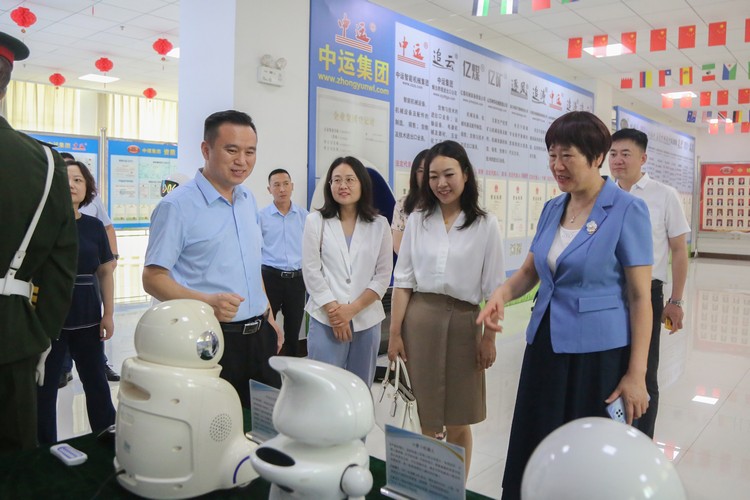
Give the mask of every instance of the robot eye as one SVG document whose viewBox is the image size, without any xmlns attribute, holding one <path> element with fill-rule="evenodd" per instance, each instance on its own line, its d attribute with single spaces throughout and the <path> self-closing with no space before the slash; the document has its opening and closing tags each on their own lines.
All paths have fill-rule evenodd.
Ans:
<svg viewBox="0 0 750 500">
<path fill-rule="evenodd" d="M 198 356 L 203 360 L 210 360 L 214 358 L 218 350 L 219 344 L 218 336 L 212 330 L 207 330 L 198 337 L 196 341 L 196 347 Z"/>
</svg>

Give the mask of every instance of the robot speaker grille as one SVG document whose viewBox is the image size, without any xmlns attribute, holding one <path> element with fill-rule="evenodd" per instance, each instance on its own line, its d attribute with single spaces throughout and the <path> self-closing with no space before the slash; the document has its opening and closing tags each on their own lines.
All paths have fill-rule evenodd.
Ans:
<svg viewBox="0 0 750 500">
<path fill-rule="evenodd" d="M 209 432 L 210 437 L 215 441 L 220 442 L 228 438 L 232 429 L 232 421 L 229 415 L 225 413 L 215 416 L 210 425 Z"/>
</svg>

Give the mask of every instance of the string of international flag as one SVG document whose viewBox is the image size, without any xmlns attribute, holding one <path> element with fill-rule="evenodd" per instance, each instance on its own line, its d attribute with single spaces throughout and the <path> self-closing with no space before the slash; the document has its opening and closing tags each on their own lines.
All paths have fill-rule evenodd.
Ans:
<svg viewBox="0 0 750 500">
<path fill-rule="evenodd" d="M 730 95 L 730 90 L 718 90 L 716 91 L 702 91 L 696 96 L 700 107 L 729 105 Z M 639 72 L 636 85 L 632 76 L 621 77 L 620 88 L 625 90 L 636 88 L 652 88 L 654 84 L 653 72 L 648 70 Z M 673 98 L 662 94 L 662 108 L 668 109 L 674 107 L 674 101 L 678 101 L 681 108 L 689 108 L 693 106 L 693 95 L 687 95 L 677 98 Z M 717 81 L 716 73 L 717 64 L 712 63 L 701 66 L 700 82 Z M 694 81 L 693 74 L 693 67 L 681 67 L 679 71 L 679 85 L 692 85 Z M 721 80 L 728 81 L 736 80 L 737 67 L 735 63 L 723 64 Z M 670 68 L 657 71 L 657 83 L 659 87 L 666 87 L 671 85 L 672 72 Z M 737 89 L 737 104 L 750 104 L 750 87 Z M 750 63 L 748 63 L 748 71 L 750 74 Z"/>
<path fill-rule="evenodd" d="M 725 46 L 727 42 L 727 21 L 722 21 L 708 23 L 707 47 Z M 697 25 L 686 25 L 678 28 L 677 48 L 681 50 L 696 48 Z M 649 52 L 667 51 L 667 42 L 668 28 L 658 28 L 650 30 L 649 37 Z M 635 54 L 637 50 L 638 33 L 634 31 L 621 32 L 620 41 L 622 48 L 618 55 Z M 608 34 L 593 35 L 593 49 L 592 54 L 596 57 L 606 56 L 610 40 Z M 584 37 L 573 37 L 568 39 L 568 52 L 567 56 L 569 59 L 582 58 Z M 744 43 L 750 43 L 750 18 L 746 18 L 744 22 L 745 26 Z"/>
<path fill-rule="evenodd" d="M 719 125 L 723 125 L 725 133 L 730 134 L 734 133 L 736 123 L 740 128 L 740 133 L 750 133 L 750 111 L 738 109 L 740 110 L 708 110 L 704 111 L 688 110 L 686 114 L 686 123 L 696 123 L 700 114 L 700 122 L 708 124 L 710 134 L 718 133 Z M 747 95 L 750 96 L 750 89 L 742 89 L 747 91 Z M 723 104 L 716 104 L 720 106 L 728 104 L 724 101 Z M 740 104 L 747 104 L 748 100 Z M 682 104 L 681 107 L 687 107 Z"/>
<path fill-rule="evenodd" d="M 694 70 L 693 66 L 682 67 L 678 69 L 677 78 L 677 82 L 680 86 L 691 85 L 694 83 L 716 81 L 733 81 L 737 80 L 737 63 L 718 64 L 714 63 L 703 64 L 700 68 L 700 72 Z M 646 70 L 638 72 L 636 78 L 632 74 L 621 77 L 620 89 L 645 88 L 650 88 L 654 87 L 654 74 L 657 74 L 656 84 L 660 87 L 666 87 L 674 84 L 672 68 L 662 69 L 657 72 Z M 747 73 L 750 78 L 750 62 L 748 62 L 748 69 Z"/>
<path fill-rule="evenodd" d="M 703 111 L 701 114 L 701 123 L 708 123 L 708 134 L 718 134 L 720 125 L 723 125 L 724 134 L 733 134 L 735 131 L 735 125 L 739 125 L 740 134 L 750 133 L 750 113 L 742 110 L 736 110 L 732 111 L 717 111 L 714 115 L 714 111 Z M 686 118 L 687 123 L 696 123 L 698 116 L 698 111 L 688 110 Z"/>
<path fill-rule="evenodd" d="M 501 15 L 508 15 L 517 14 L 520 1 L 518 0 L 499 0 L 499 11 Z M 475 16 L 489 16 L 490 0 L 474 0 L 473 4 L 472 13 Z M 532 11 L 544 10 L 551 8 L 551 0 L 531 0 Z M 577 2 L 579 0 L 560 0 L 560 3 L 564 5 Z"/>
</svg>

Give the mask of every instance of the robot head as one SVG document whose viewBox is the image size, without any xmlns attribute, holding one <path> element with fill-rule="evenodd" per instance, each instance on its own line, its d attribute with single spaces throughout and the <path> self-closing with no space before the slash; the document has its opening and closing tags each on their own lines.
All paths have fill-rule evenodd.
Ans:
<svg viewBox="0 0 750 500">
<path fill-rule="evenodd" d="M 223 337 L 220 325 L 209 305 L 197 300 L 180 299 L 163 302 L 151 308 L 141 317 L 135 332 L 135 347 L 140 359 L 158 364 L 188 368 L 214 368 L 223 355 Z"/>
<path fill-rule="evenodd" d="M 563 499 L 592 500 L 610 497 L 615 491 L 618 498 L 683 500 L 687 498 L 682 484 L 674 467 L 654 443 L 644 434 L 633 427 L 608 419 L 593 416 L 572 421 L 562 426 L 545 438 L 534 451 L 526 467 L 522 481 L 521 496 L 522 500 L 539 500 L 553 498 Z"/>
<path fill-rule="evenodd" d="M 357 376 L 343 369 L 324 363 L 308 359 L 276 356 L 270 359 L 269 364 L 282 375 L 282 387 L 273 412 L 273 424 L 280 433 L 301 442 L 314 446 L 332 446 L 365 437 L 374 425 L 374 411 L 371 393 L 363 381 Z"/>
</svg>

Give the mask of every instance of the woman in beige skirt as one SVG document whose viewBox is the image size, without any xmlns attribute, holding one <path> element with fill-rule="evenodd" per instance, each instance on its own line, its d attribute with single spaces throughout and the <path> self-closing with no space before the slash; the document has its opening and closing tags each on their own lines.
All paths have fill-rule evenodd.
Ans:
<svg viewBox="0 0 750 500">
<path fill-rule="evenodd" d="M 455 141 L 445 141 L 432 147 L 425 159 L 425 181 L 421 188 L 421 208 L 408 218 L 395 271 L 388 356 L 393 361 L 400 355 L 406 363 L 418 405 L 423 434 L 433 437 L 446 426 L 448 441 L 466 450 L 466 474 L 468 478 L 472 449 L 471 425 L 486 418 L 486 400 L 484 370 L 494 363 L 496 355 L 494 331 L 483 331 L 475 322 L 481 301 L 487 298 L 504 280 L 502 241 L 496 218 L 479 208 L 477 183 L 473 168 L 463 147 Z"/>
</svg>

